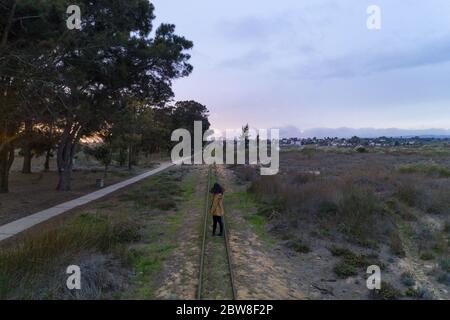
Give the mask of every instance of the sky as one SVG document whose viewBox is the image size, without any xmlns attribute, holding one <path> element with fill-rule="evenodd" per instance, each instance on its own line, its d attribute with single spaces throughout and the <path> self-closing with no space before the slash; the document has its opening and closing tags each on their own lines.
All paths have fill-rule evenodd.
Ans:
<svg viewBox="0 0 450 320">
<path fill-rule="evenodd" d="M 258 0 L 232 0 L 222 1 L 200 0 L 151 0 L 155 6 L 156 24 L 166 22 L 176 24 L 177 33 L 194 42 L 191 61 L 195 71 L 188 77 L 174 81 L 175 100 L 195 100 L 207 106 L 211 113 L 210 120 L 213 127 L 220 130 L 239 128 L 246 123 L 255 128 L 294 127 L 301 129 L 350 127 L 355 128 L 398 128 L 405 129 L 450 128 L 450 0 L 282 0 L 278 1 Z M 368 30 L 366 22 L 369 17 L 367 7 L 376 4 L 381 10 L 381 30 Z"/>
</svg>

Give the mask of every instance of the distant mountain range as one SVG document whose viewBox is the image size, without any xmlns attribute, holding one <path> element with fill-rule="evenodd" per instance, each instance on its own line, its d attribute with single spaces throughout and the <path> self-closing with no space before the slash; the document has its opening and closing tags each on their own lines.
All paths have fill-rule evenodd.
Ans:
<svg viewBox="0 0 450 320">
<path fill-rule="evenodd" d="M 302 130 L 294 126 L 280 127 L 280 138 L 287 138 L 293 137 L 304 138 L 310 138 L 315 137 L 319 138 L 330 137 L 349 138 L 353 136 L 357 136 L 363 138 L 374 138 L 383 136 L 390 137 L 410 137 L 419 136 L 425 138 L 435 137 L 436 138 L 450 138 L 450 129 L 409 129 L 387 128 L 383 129 L 371 128 L 350 128 L 346 127 L 336 128 L 317 128 Z"/>
</svg>

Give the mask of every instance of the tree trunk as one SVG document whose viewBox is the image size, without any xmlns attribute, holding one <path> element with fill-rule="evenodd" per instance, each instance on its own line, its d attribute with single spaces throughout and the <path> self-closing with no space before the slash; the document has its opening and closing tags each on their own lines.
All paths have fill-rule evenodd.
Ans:
<svg viewBox="0 0 450 320">
<path fill-rule="evenodd" d="M 50 160 L 52 149 L 52 145 L 50 144 L 47 150 L 46 153 L 45 161 L 44 166 L 44 171 L 47 172 L 50 170 Z M 53 120 L 50 125 L 49 137 L 48 138 L 50 142 L 51 143 L 53 140 Z"/>
<path fill-rule="evenodd" d="M 107 177 L 108 167 L 110 166 L 106 165 L 105 165 L 104 169 L 104 173 L 103 177 L 104 181 Z"/>
<path fill-rule="evenodd" d="M 71 174 L 72 172 L 71 167 L 70 169 L 64 170 L 59 172 L 59 180 L 57 188 L 58 191 L 70 191 L 71 189 Z"/>
<path fill-rule="evenodd" d="M 13 23 L 16 7 L 17 3 L 16 0 L 14 0 L 12 4 L 11 10 L 5 27 L 4 28 L 1 41 L 0 44 L 0 49 L 3 49 L 7 44 L 7 42 L 10 30 Z"/>
<path fill-rule="evenodd" d="M 58 149 L 57 162 L 58 166 L 59 180 L 57 190 L 62 191 L 71 191 L 71 175 L 72 171 L 74 154 L 76 146 L 79 140 L 79 133 L 81 129 L 79 125 L 71 123 L 66 124 L 66 125 L 59 144 Z"/>
<path fill-rule="evenodd" d="M 133 148 L 131 144 L 130 143 L 128 150 L 128 169 L 131 170 L 132 170 L 133 158 Z"/>
<path fill-rule="evenodd" d="M 11 167 L 14 160 L 14 147 L 12 146 L 11 146 L 3 148 L 0 152 L 0 193 L 8 193 L 9 191 L 9 172 Z"/>
<path fill-rule="evenodd" d="M 33 129 L 32 123 L 30 120 L 26 120 L 28 121 L 25 121 L 25 134 L 24 145 L 22 149 L 23 155 L 23 162 L 22 173 L 26 174 L 30 174 L 31 172 L 32 151 L 31 146 L 33 137 L 32 134 L 32 127 Z"/>
<path fill-rule="evenodd" d="M 50 163 L 49 165 L 51 153 L 51 149 L 49 149 L 48 151 L 47 149 L 46 156 L 44 166 L 44 171 L 47 172 L 50 170 Z"/>
</svg>

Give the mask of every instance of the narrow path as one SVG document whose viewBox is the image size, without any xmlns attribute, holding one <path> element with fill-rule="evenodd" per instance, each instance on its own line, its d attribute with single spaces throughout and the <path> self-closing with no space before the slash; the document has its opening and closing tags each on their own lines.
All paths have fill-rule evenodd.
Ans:
<svg viewBox="0 0 450 320">
<path fill-rule="evenodd" d="M 175 252 L 166 260 L 163 267 L 164 271 L 160 276 L 162 285 L 157 291 L 155 297 L 162 300 L 172 299 L 189 300 L 195 300 L 198 282 L 199 259 L 201 253 L 201 249 L 204 205 L 204 201 L 206 189 L 206 182 L 208 171 L 206 166 L 196 166 L 191 169 L 190 176 L 187 178 L 192 179 L 195 187 L 191 196 L 183 204 L 182 209 L 182 227 L 177 235 L 177 239 L 179 246 Z"/>
<path fill-rule="evenodd" d="M 0 241 L 2 241 L 12 237 L 34 226 L 75 208 L 84 205 L 101 198 L 114 192 L 158 173 L 171 167 L 176 164 L 169 162 L 165 162 L 158 167 L 134 177 L 86 195 L 78 198 L 28 216 L 2 226 L 0 226 Z"/>
<path fill-rule="evenodd" d="M 235 298 L 235 293 L 232 284 L 232 276 L 228 259 L 226 230 L 225 228 L 223 236 L 212 236 L 212 218 L 209 214 L 208 210 L 211 202 L 211 199 L 206 205 L 206 212 L 207 216 L 206 225 L 206 242 L 204 256 L 203 280 L 199 299 L 212 300 L 226 300 Z M 211 169 L 211 175 L 210 184 L 212 185 L 218 180 L 217 177 L 216 166 Z M 216 234 L 218 234 L 220 230 L 216 230 Z"/>
<path fill-rule="evenodd" d="M 225 210 L 230 227 L 229 234 L 229 243 L 231 250 L 231 256 L 235 278 L 235 285 L 237 292 L 237 299 L 241 300 L 274 299 L 285 299 L 289 300 L 308 299 L 310 289 L 297 275 L 296 269 L 302 266 L 293 264 L 287 257 L 270 247 L 266 240 L 261 238 L 253 229 L 245 218 L 249 214 L 249 210 L 254 210 L 243 203 L 235 196 L 245 191 L 245 187 L 238 185 L 232 172 L 223 166 L 218 166 L 218 178 L 225 187 Z"/>
</svg>

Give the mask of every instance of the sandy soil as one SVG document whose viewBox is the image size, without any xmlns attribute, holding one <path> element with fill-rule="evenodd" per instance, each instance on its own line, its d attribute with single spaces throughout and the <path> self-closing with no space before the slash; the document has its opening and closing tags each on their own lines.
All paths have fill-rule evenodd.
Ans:
<svg viewBox="0 0 450 320">
<path fill-rule="evenodd" d="M 246 213 L 239 210 L 230 210 L 230 208 L 225 208 L 227 217 L 231 223 L 229 229 L 232 258 L 233 270 L 235 277 L 237 295 L 237 299 L 304 299 L 308 297 L 308 288 L 301 281 L 295 271 L 295 264 L 292 263 L 287 256 L 275 250 L 270 250 L 263 240 L 259 239 L 243 216 Z M 227 194 L 239 191 L 239 186 L 236 185 L 232 172 L 219 165 L 218 170 L 218 177 L 225 187 Z"/>
<path fill-rule="evenodd" d="M 207 176 L 207 166 L 200 166 L 192 169 L 190 174 L 194 175 L 197 182 L 195 191 L 190 200 L 183 204 L 183 226 L 177 236 L 179 245 L 177 249 L 165 262 L 161 279 L 162 286 L 156 291 L 156 299 L 178 299 L 191 300 L 196 299 L 196 294 L 198 285 L 201 244 L 201 233 L 202 219 L 204 211 L 204 201 Z"/>
<path fill-rule="evenodd" d="M 88 169 L 85 167 L 75 169 L 72 176 L 72 190 L 68 192 L 60 192 L 56 190 L 58 179 L 58 174 L 54 171 L 46 172 L 38 171 L 39 163 L 34 164 L 33 170 L 33 174 L 23 174 L 17 170 L 21 159 L 18 159 L 13 166 L 13 170 L 10 174 L 10 192 L 7 194 L 0 194 L 0 226 L 39 211 L 76 198 L 96 190 L 96 179 L 104 177 L 101 167 L 93 166 Z M 105 181 L 106 186 L 119 182 L 141 172 L 144 168 L 137 168 L 131 172 L 124 168 L 113 168 Z"/>
</svg>

